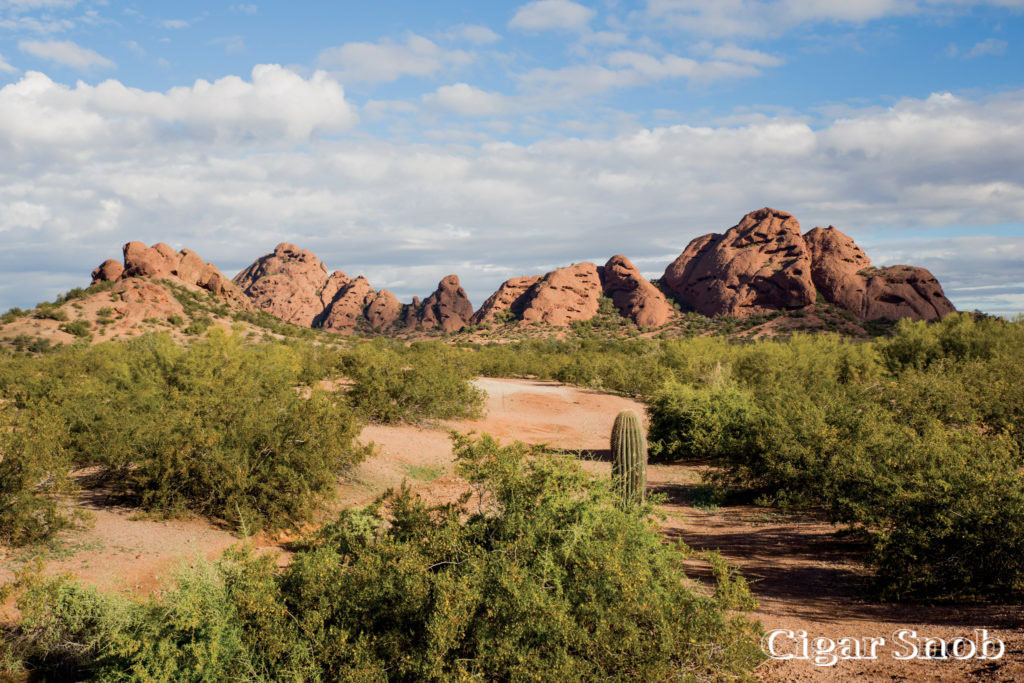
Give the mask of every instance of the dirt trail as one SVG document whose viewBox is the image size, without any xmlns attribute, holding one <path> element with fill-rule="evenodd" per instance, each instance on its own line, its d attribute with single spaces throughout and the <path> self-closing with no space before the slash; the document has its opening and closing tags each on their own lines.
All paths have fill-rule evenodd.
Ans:
<svg viewBox="0 0 1024 683">
<path fill-rule="evenodd" d="M 881 605 L 863 601 L 858 586 L 864 575 L 853 548 L 827 524 L 802 517 L 787 517 L 759 507 L 695 508 L 702 467 L 698 465 L 650 466 L 649 488 L 667 496 L 665 530 L 667 537 L 680 539 L 694 547 L 720 550 L 751 582 L 761 604 L 756 615 L 767 629 L 805 630 L 813 637 L 889 637 L 896 628 L 915 628 L 921 635 L 948 638 L 971 635 L 974 628 L 986 628 L 1006 641 L 1007 652 L 999 662 L 894 661 L 889 650 L 880 650 L 878 660 L 847 661 L 826 669 L 803 662 L 767 662 L 758 671 L 759 678 L 772 681 L 849 680 L 1024 680 L 1024 607 L 924 607 Z M 587 470 L 608 477 L 608 438 L 615 415 L 624 408 L 643 413 L 643 407 L 629 399 L 542 381 L 482 379 L 477 384 L 488 393 L 486 418 L 459 422 L 432 429 L 404 426 L 366 426 L 361 438 L 376 443 L 378 453 L 357 468 L 351 479 L 340 485 L 340 505 L 365 504 L 387 488 L 406 483 L 430 500 L 453 500 L 465 487 L 454 474 L 450 441 L 445 430 L 488 432 L 506 443 L 515 439 L 582 453 Z M 238 538 L 202 520 L 160 522 L 135 519 L 132 511 L 106 508 L 83 500 L 96 516 L 93 528 L 69 535 L 61 556 L 49 560 L 47 571 L 68 571 L 94 585 L 144 593 L 158 588 L 174 565 L 198 556 L 214 557 Z M 0 582 L 10 570 L 13 558 L 0 555 Z"/>
</svg>

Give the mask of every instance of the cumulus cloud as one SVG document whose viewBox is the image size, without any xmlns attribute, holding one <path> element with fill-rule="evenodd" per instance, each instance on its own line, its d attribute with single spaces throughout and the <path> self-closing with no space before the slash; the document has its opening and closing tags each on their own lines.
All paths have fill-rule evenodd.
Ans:
<svg viewBox="0 0 1024 683">
<path fill-rule="evenodd" d="M 612 253 L 627 253 L 650 275 L 657 275 L 695 235 L 730 227 L 744 212 L 766 205 L 793 211 L 805 228 L 832 223 L 855 237 L 876 261 L 921 263 L 936 272 L 958 305 L 994 310 L 1012 300 L 1021 273 L 1009 250 L 984 234 L 1024 219 L 1024 90 L 983 101 L 946 94 L 857 109 L 815 125 L 783 115 L 767 115 L 741 123 L 697 126 L 679 123 L 602 138 L 551 138 L 532 143 L 486 142 L 475 146 L 392 142 L 354 137 L 309 137 L 345 129 L 356 121 L 338 82 L 323 72 L 305 79 L 281 67 L 260 67 L 249 81 L 231 77 L 162 92 L 137 91 L 116 82 L 66 87 L 34 72 L 0 90 L 0 263 L 10 285 L 0 291 L 0 306 L 26 305 L 83 282 L 94 264 L 118 254 L 121 243 L 134 239 L 191 247 L 230 275 L 284 239 L 314 250 L 332 267 L 367 275 L 376 286 L 392 288 L 403 300 L 430 292 L 442 276 L 456 271 L 477 304 L 508 276 L 539 272 L 574 261 L 607 259 Z M 437 90 L 435 103 L 481 112 L 503 104 L 464 83 Z M 930 231 L 935 226 L 975 226 L 978 234 L 936 251 Z M 906 237 L 905 248 L 892 245 L 894 235 Z"/>
<path fill-rule="evenodd" d="M 31 55 L 82 71 L 88 71 L 95 68 L 111 68 L 115 66 L 113 62 L 93 50 L 82 47 L 71 41 L 39 41 L 31 40 L 19 42 L 19 49 Z"/>
<path fill-rule="evenodd" d="M 465 51 L 444 49 L 429 39 L 415 34 L 410 34 L 403 44 L 384 39 L 376 43 L 362 42 L 353 42 L 325 49 L 318 55 L 318 64 L 322 67 L 335 70 L 344 81 L 381 82 L 392 82 L 403 76 L 414 76 L 425 77 L 434 75 L 443 69 L 465 65 L 471 61 L 471 55 Z"/>
<path fill-rule="evenodd" d="M 345 98 L 342 86 L 325 72 L 319 70 L 308 79 L 277 65 L 254 66 L 249 82 L 233 75 L 211 82 L 200 79 L 191 87 L 176 87 L 162 93 L 129 88 L 115 79 L 92 86 L 80 81 L 73 88 L 55 82 L 42 73 L 29 71 L 22 79 L 0 89 L 0 146 L 17 151 L 31 149 L 40 154 L 47 148 L 54 154 L 102 154 L 106 145 L 113 149 L 152 147 L 167 141 L 195 138 L 205 143 L 259 141 L 270 144 L 281 138 L 291 141 L 306 141 L 313 135 L 342 132 L 356 123 L 357 116 Z"/>
<path fill-rule="evenodd" d="M 535 0 L 524 5 L 519 8 L 509 23 L 509 27 L 531 31 L 560 30 L 578 31 L 585 29 L 595 15 L 594 10 L 570 0 Z"/>
</svg>

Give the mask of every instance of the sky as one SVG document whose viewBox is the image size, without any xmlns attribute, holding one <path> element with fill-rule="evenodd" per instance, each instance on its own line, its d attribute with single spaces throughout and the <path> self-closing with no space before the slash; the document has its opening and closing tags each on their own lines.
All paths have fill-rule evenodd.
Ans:
<svg viewBox="0 0 1024 683">
<path fill-rule="evenodd" d="M 428 295 L 444 275 L 456 273 L 477 306 L 506 279 L 623 253 L 653 279 L 698 235 L 726 230 L 748 212 L 766 206 L 794 213 L 804 229 L 833 225 L 855 238 L 877 266 L 906 263 L 931 269 L 957 308 L 1006 315 L 1024 311 L 1024 0 L 615 0 L 295 2 L 130 2 L 79 0 L 0 0 L 0 309 L 31 306 L 88 281 L 90 270 L 132 240 L 191 248 L 230 277 L 283 240 L 311 250 L 329 266 L 393 291 L 403 301 Z"/>
</svg>

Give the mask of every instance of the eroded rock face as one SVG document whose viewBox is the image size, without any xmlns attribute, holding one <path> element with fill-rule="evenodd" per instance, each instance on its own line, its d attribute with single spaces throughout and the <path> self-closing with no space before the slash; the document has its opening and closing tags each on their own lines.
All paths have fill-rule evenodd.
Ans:
<svg viewBox="0 0 1024 683">
<path fill-rule="evenodd" d="M 459 330 L 468 325 L 473 317 L 473 308 L 456 275 L 449 275 L 440 281 L 436 290 L 428 298 L 424 300 L 419 315 L 418 324 L 426 329 L 440 329 L 446 333 L 451 333 Z"/>
<path fill-rule="evenodd" d="M 237 275 L 232 281 L 259 308 L 283 320 L 308 328 L 324 310 L 324 303 L 320 297 L 328 281 L 327 268 L 314 254 L 289 243 L 282 243 L 277 245 L 273 253 L 263 256 Z"/>
<path fill-rule="evenodd" d="M 394 294 L 385 289 L 377 292 L 366 308 L 364 314 L 372 328 L 376 330 L 385 330 L 391 328 L 399 319 L 403 311 L 403 307 Z"/>
<path fill-rule="evenodd" d="M 358 276 L 341 287 L 330 305 L 322 314 L 322 326 L 326 329 L 342 332 L 350 332 L 355 330 L 363 317 L 365 309 L 373 299 L 374 293 L 370 284 L 363 276 Z"/>
<path fill-rule="evenodd" d="M 155 279 L 168 279 L 204 289 L 219 297 L 245 308 L 251 308 L 250 300 L 236 287 L 211 263 L 204 262 L 196 253 L 188 249 L 177 252 L 163 242 L 150 247 L 140 242 L 132 241 L 123 246 L 124 261 L 123 265 L 112 259 L 107 260 L 92 272 L 93 283 L 104 281 L 118 281 L 137 276 L 149 277 Z"/>
<path fill-rule="evenodd" d="M 801 235 L 799 223 L 791 214 L 767 208 L 748 213 L 739 223 L 723 234 L 709 234 L 693 240 L 680 257 L 666 268 L 663 282 L 681 301 L 704 315 L 746 317 L 786 309 L 799 308 L 815 302 L 816 292 L 811 277 L 811 260 L 809 251 Z"/>
<path fill-rule="evenodd" d="M 113 259 L 108 259 L 92 271 L 92 285 L 101 282 L 112 282 L 118 280 L 124 271 L 124 267 L 122 263 Z"/>
<path fill-rule="evenodd" d="M 507 311 L 517 318 L 520 317 L 525 306 L 527 293 L 534 284 L 540 280 L 541 276 L 511 278 L 506 281 L 490 296 L 473 316 L 472 320 L 474 324 L 492 322 L 496 316 Z"/>
<path fill-rule="evenodd" d="M 640 327 L 659 327 L 667 322 L 673 315 L 674 309 L 660 290 L 643 277 L 639 270 L 624 255 L 616 255 L 609 260 L 600 272 L 604 293 L 610 297 L 621 315 L 628 318 Z"/>
<path fill-rule="evenodd" d="M 932 320 L 940 318 L 956 310 L 945 296 L 936 278 L 926 269 L 902 265 L 873 269 L 869 257 L 848 236 L 831 226 L 826 229 L 814 228 L 803 237 L 813 260 L 811 272 L 814 284 L 826 300 L 853 313 L 865 321 L 884 317 L 893 319 L 904 318 Z"/>
<path fill-rule="evenodd" d="M 528 299 L 521 316 L 523 321 L 529 323 L 543 322 L 556 326 L 564 326 L 576 320 L 588 320 L 598 313 L 599 301 L 603 291 L 597 266 L 592 263 L 581 263 L 551 271 L 533 285 L 527 293 Z"/>
</svg>

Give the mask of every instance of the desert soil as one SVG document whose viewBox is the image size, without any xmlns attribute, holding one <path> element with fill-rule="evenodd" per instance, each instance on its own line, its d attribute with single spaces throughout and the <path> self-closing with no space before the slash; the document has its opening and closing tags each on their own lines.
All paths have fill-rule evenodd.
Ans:
<svg viewBox="0 0 1024 683">
<path fill-rule="evenodd" d="M 760 507 L 694 507 L 702 470 L 700 464 L 652 465 L 649 469 L 649 488 L 666 496 L 664 530 L 667 539 L 681 540 L 696 548 L 718 550 L 747 576 L 761 604 L 755 615 L 767 629 L 805 630 L 813 637 L 886 637 L 901 628 L 915 629 L 921 636 L 953 639 L 983 628 L 1006 642 L 1006 653 L 1000 661 L 899 661 L 891 658 L 891 649 L 881 648 L 877 660 L 844 661 L 832 667 L 817 667 L 805 661 L 766 661 L 758 670 L 758 678 L 768 681 L 852 680 L 939 680 L 1024 681 L 1024 606 L 891 606 L 864 601 L 859 586 L 865 574 L 855 558 L 855 548 L 826 523 L 804 517 L 791 517 Z M 405 483 L 430 500 L 450 501 L 466 489 L 454 472 L 448 430 L 487 432 L 503 441 L 522 440 L 578 453 L 589 471 L 608 476 L 608 437 L 616 413 L 629 408 L 643 415 L 643 406 L 625 398 L 537 380 L 480 379 L 477 384 L 487 392 L 487 413 L 484 419 L 451 423 L 431 428 L 371 425 L 365 428 L 362 439 L 376 443 L 376 453 L 340 485 L 338 506 L 371 502 L 382 490 Z M 113 507 L 85 494 L 75 504 L 94 516 L 90 527 L 66 534 L 58 550 L 46 559 L 46 572 L 69 572 L 90 585 L 144 594 L 164 586 L 174 569 L 202 557 L 213 558 L 239 538 L 206 520 L 153 521 L 139 517 L 134 510 Z M 0 549 L 0 583 L 30 559 L 25 554 Z M 256 544 L 272 552 L 277 549 L 273 539 L 257 538 Z"/>
</svg>

